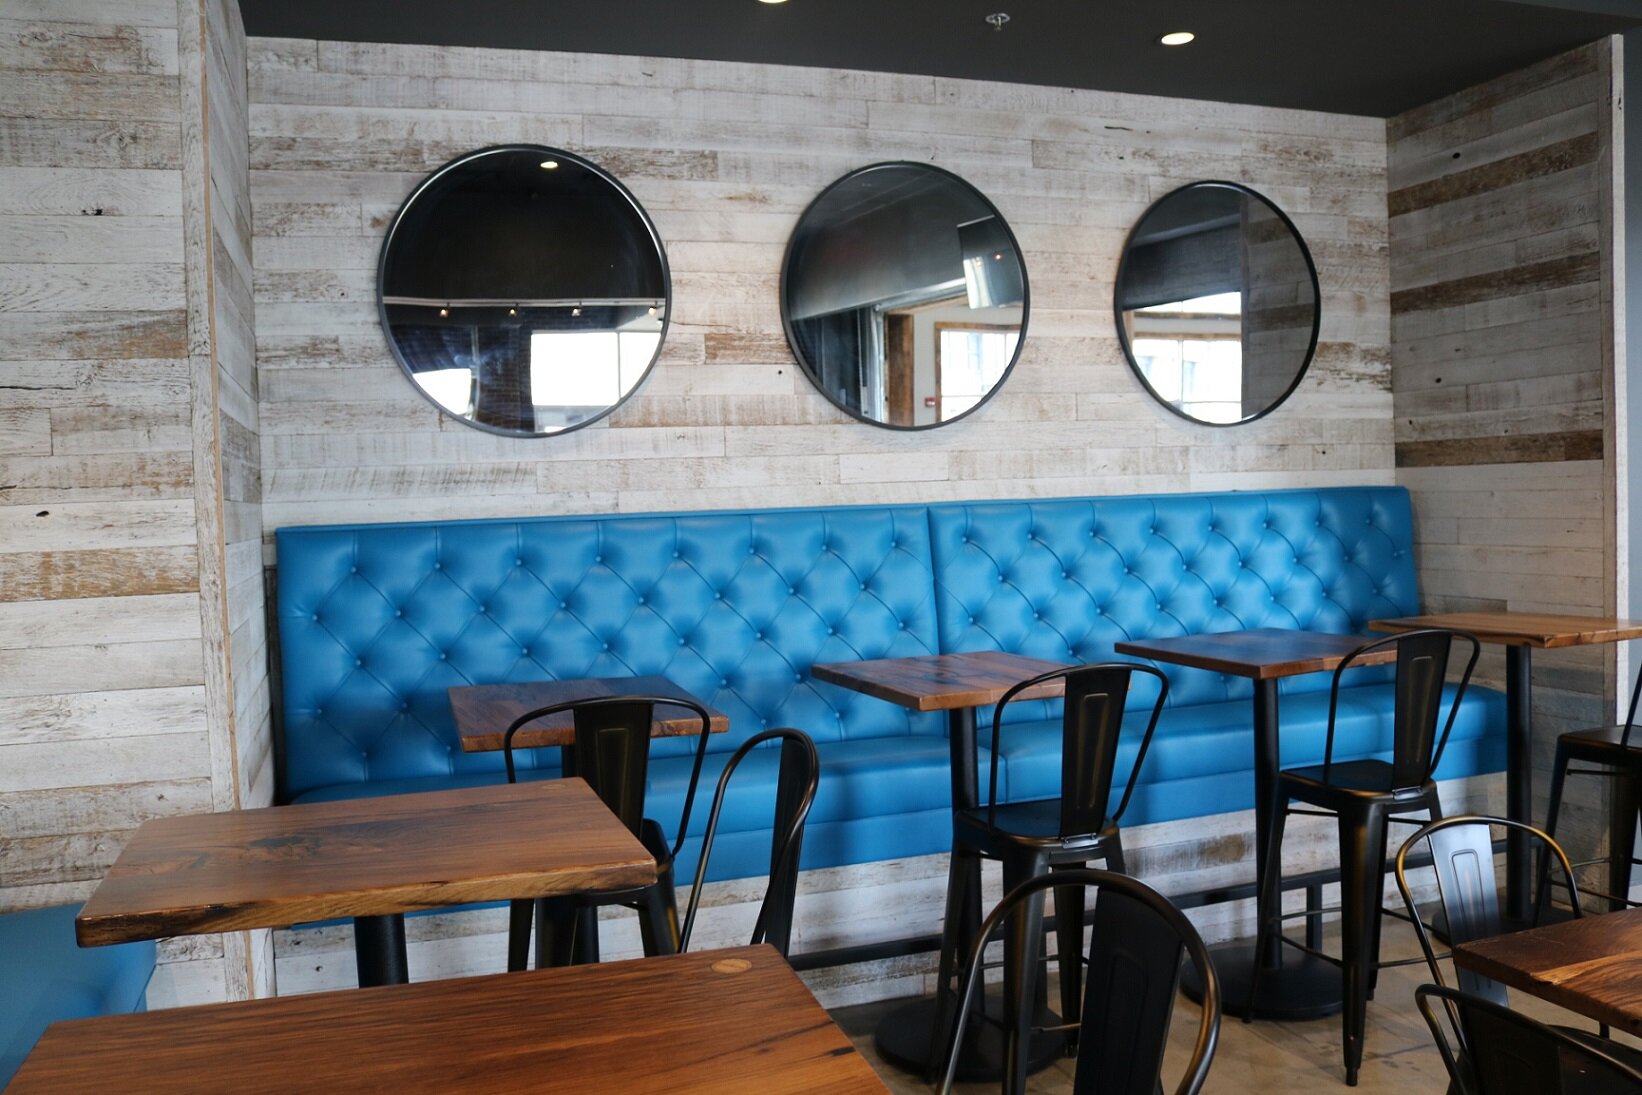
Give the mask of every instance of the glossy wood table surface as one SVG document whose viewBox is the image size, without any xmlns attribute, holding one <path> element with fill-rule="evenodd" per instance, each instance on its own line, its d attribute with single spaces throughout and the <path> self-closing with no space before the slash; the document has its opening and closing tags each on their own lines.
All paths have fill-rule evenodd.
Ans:
<svg viewBox="0 0 1642 1095">
<path fill-rule="evenodd" d="M 159 1011 L 58 1023 L 48 1029 L 7 1090 L 9 1095 L 122 1092 L 172 1094 L 384 1091 L 396 1095 L 523 1092 L 649 1093 L 712 1092 L 754 1095 L 886 1092 L 870 1067 L 773 948 L 761 946 L 647 959 Z"/>
<path fill-rule="evenodd" d="M 1452 951 L 1455 964 L 1633 1035 L 1642 1036 L 1642 909 L 1628 909 L 1606 914 L 1585 917 L 1459 945 Z"/>
<path fill-rule="evenodd" d="M 1010 687 L 1034 676 L 1066 666 L 1062 663 L 996 651 L 975 652 L 892 658 L 812 665 L 812 677 L 919 711 L 955 710 L 995 704 Z M 1064 695 L 1064 682 L 1055 680 L 1021 694 L 1024 699 L 1054 698 Z"/>
<path fill-rule="evenodd" d="M 1267 680 L 1335 669 L 1348 653 L 1371 640 L 1361 636 L 1266 628 L 1249 630 L 1119 642 L 1113 645 L 1115 652 L 1258 680 Z M 1366 655 L 1357 663 L 1366 666 L 1395 662 L 1394 649 Z"/>
<path fill-rule="evenodd" d="M 154 819 L 141 824 L 77 918 L 77 939 L 85 946 L 178 935 L 287 925 L 337 917 L 370 917 L 465 903 L 622 889 L 655 882 L 655 859 L 580 779 L 565 779 Z"/>
<path fill-rule="evenodd" d="M 1510 645 L 1523 645 L 1544 649 L 1614 642 L 1642 638 L 1642 621 L 1605 616 L 1511 612 L 1452 612 L 1375 620 L 1368 625 L 1374 631 L 1397 632 L 1425 628 L 1440 628 L 1468 632 L 1483 642 Z"/>
<path fill-rule="evenodd" d="M 453 687 L 447 690 L 464 752 L 501 751 L 506 728 L 528 711 L 559 703 L 617 695 L 654 695 L 701 701 L 661 675 L 492 684 Z M 574 736 L 572 714 L 566 711 L 521 728 L 514 741 L 517 748 L 534 748 L 572 745 Z M 700 731 L 700 716 L 686 708 L 657 707 L 652 737 L 693 735 Z M 711 732 L 722 733 L 728 729 L 729 717 L 709 707 Z"/>
</svg>

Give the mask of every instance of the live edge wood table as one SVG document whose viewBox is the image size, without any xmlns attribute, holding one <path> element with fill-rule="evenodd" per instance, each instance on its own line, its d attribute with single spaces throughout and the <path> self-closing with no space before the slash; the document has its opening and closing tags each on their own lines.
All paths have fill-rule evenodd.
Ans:
<svg viewBox="0 0 1642 1095">
<path fill-rule="evenodd" d="M 1368 640 L 1360 636 L 1278 629 L 1247 630 L 1115 643 L 1117 653 L 1249 678 L 1254 682 L 1253 725 L 1257 877 L 1265 878 L 1267 837 L 1278 810 L 1277 777 L 1280 770 L 1280 748 L 1278 682 L 1283 677 L 1334 670 L 1346 655 Z M 1234 1015 L 1288 1020 L 1320 1017 L 1337 1012 L 1342 1005 L 1340 972 L 1336 967 L 1308 955 L 1285 961 L 1284 946 L 1268 945 L 1266 965 L 1259 979 L 1259 992 L 1250 1003 L 1249 989 L 1254 970 L 1254 944 L 1230 944 L 1214 948 L 1216 967 L 1222 981 L 1224 1012 Z M 1276 933 L 1275 911 L 1262 907 L 1257 910 L 1259 930 Z M 1361 658 L 1360 665 L 1384 664 L 1395 660 L 1394 650 Z"/>
<path fill-rule="evenodd" d="M 1584 917 L 1458 945 L 1452 950 L 1455 965 L 1637 1036 L 1642 1036 L 1642 909 L 1629 909 L 1602 915 Z"/>
<path fill-rule="evenodd" d="M 275 927 L 339 917 L 353 917 L 360 986 L 406 982 L 404 912 L 476 902 L 554 896 L 638 887 L 656 880 L 655 860 L 582 780 L 570 779 L 294 805 L 149 820 L 139 827 L 75 921 L 82 947 L 180 935 Z"/>
<path fill-rule="evenodd" d="M 1440 628 L 1468 632 L 1482 642 L 1506 646 L 1507 756 L 1507 817 L 1531 824 L 1531 653 L 1534 648 L 1548 649 L 1623 641 L 1642 637 L 1642 621 L 1596 616 L 1510 612 L 1453 612 L 1370 621 L 1369 627 L 1375 631 L 1396 632 L 1425 628 Z M 1513 830 L 1506 834 L 1506 919 L 1523 925 L 1530 922 L 1527 835 Z"/>
<path fill-rule="evenodd" d="M 1010 687 L 1037 675 L 1066 666 L 1061 663 L 996 651 L 982 651 L 813 665 L 812 678 L 892 702 L 918 712 L 947 711 L 953 809 L 976 807 L 979 798 L 976 756 L 976 707 L 994 705 Z M 936 1023 L 936 1001 L 932 998 L 912 1002 L 888 1014 L 875 1031 L 875 1041 L 882 1057 L 899 1067 L 919 1074 L 927 1070 Z M 982 1036 L 968 1039 L 957 1077 L 964 1080 L 996 1079 L 1002 1075 L 1002 1041 L 994 1024 L 977 1024 Z M 1036 1036 L 1029 1051 L 1029 1068 L 1035 1070 L 1053 1062 L 1063 1043 L 1059 1037 Z M 963 924 L 944 926 L 946 931 L 958 930 L 962 939 L 972 938 L 980 927 L 979 905 L 965 910 Z M 1064 695 L 1064 682 L 1054 681 L 1022 693 L 1022 699 L 1054 698 Z M 980 894 L 978 863 L 969 892 Z"/>
<path fill-rule="evenodd" d="M 760 946 L 656 958 L 167 1010 L 53 1024 L 7 1088 L 8 1095 L 125 1092 L 135 1095 L 379 1091 L 402 1095 L 517 1092 L 742 1093 L 753 1095 L 887 1092 L 885 1086 L 772 947 Z"/>
</svg>

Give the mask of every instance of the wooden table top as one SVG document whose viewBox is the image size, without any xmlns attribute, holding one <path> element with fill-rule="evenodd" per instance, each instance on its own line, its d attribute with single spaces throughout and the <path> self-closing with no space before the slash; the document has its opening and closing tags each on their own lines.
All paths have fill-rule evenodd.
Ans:
<svg viewBox="0 0 1642 1095">
<path fill-rule="evenodd" d="M 16 1075 L 7 1095 L 43 1093 L 237 1093 L 391 1091 L 397 1095 L 518 1092 L 723 1093 L 883 1093 L 888 1090 L 777 952 L 767 945 L 656 958 L 173 1009 L 52 1024 Z"/>
<path fill-rule="evenodd" d="M 328 918 L 383 915 L 465 903 L 622 889 L 653 883 L 656 861 L 581 779 L 563 779 L 155 819 L 142 823 L 76 919 L 78 939 L 83 946 L 180 935 L 287 925 Z"/>
<path fill-rule="evenodd" d="M 1066 666 L 1062 663 L 996 651 L 974 652 L 879 659 L 814 665 L 810 670 L 814 678 L 920 711 L 950 710 L 995 704 L 1008 689 L 1024 680 Z M 1056 680 L 1021 693 L 1027 699 L 1053 698 L 1064 695 L 1064 682 Z"/>
<path fill-rule="evenodd" d="M 1370 640 L 1361 636 L 1280 629 L 1264 628 L 1250 630 L 1117 642 L 1115 652 L 1259 680 L 1265 680 L 1335 669 L 1348 653 Z M 1358 663 L 1365 666 L 1395 662 L 1394 648 L 1364 656 Z"/>
<path fill-rule="evenodd" d="M 1469 632 L 1482 642 L 1543 648 L 1553 648 L 1623 641 L 1642 637 L 1642 621 L 1603 616 L 1510 612 L 1450 612 L 1370 621 L 1370 630 L 1392 632 L 1429 628 L 1442 628 Z"/>
<path fill-rule="evenodd" d="M 695 700 L 694 696 L 661 675 L 629 677 L 507 683 L 452 687 L 448 690 L 452 709 L 464 752 L 500 751 L 507 726 L 530 710 L 559 703 L 616 695 L 653 695 Z M 567 711 L 522 728 L 514 738 L 517 749 L 573 745 L 573 715 Z M 652 737 L 693 735 L 700 731 L 700 717 L 690 709 L 657 707 Z M 729 717 L 709 707 L 713 734 L 728 730 Z"/>
<path fill-rule="evenodd" d="M 1635 1035 L 1642 1036 L 1642 909 L 1629 909 L 1579 918 L 1456 946 L 1452 952 L 1456 965 Z"/>
</svg>

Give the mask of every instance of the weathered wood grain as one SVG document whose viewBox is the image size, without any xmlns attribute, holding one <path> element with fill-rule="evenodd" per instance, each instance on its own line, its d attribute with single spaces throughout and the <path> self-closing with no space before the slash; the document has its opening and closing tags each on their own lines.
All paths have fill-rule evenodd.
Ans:
<svg viewBox="0 0 1642 1095">
<path fill-rule="evenodd" d="M 14 1081 L 19 1095 L 40 1091 L 73 1092 L 101 1089 L 112 1072 L 132 1091 L 208 1091 L 228 1073 L 245 1092 L 282 1090 L 287 1062 L 301 1059 L 306 1074 L 325 1087 L 429 1092 L 474 1085 L 475 1061 L 482 1061 L 485 1090 L 528 1091 L 550 1074 L 555 1085 L 633 1091 L 800 1093 L 881 1093 L 888 1090 L 779 955 L 768 945 L 662 958 L 236 1004 L 218 1008 L 159 1012 L 53 1027 Z"/>
<path fill-rule="evenodd" d="M 25 551 L 0 553 L 0 602 L 86 597 L 116 597 L 198 591 L 197 549 L 191 544 L 168 547 L 147 547 L 52 551 Z"/>
</svg>

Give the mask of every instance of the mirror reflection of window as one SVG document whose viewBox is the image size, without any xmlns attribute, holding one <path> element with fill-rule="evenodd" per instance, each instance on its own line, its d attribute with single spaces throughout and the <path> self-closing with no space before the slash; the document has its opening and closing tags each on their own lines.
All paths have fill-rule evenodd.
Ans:
<svg viewBox="0 0 1642 1095">
<path fill-rule="evenodd" d="M 1010 327 L 994 326 L 970 326 L 937 323 L 935 328 L 939 339 L 936 349 L 936 388 L 938 392 L 938 421 L 947 421 L 966 413 L 1000 382 L 1014 356 L 1019 339 L 1018 331 Z"/>
<path fill-rule="evenodd" d="M 1245 422 L 1270 412 L 1295 389 L 1309 364 L 1320 325 L 1319 289 L 1312 260 L 1292 223 L 1262 196 L 1236 183 L 1206 182 L 1186 185 L 1158 199 L 1137 222 L 1126 244 L 1115 290 L 1120 337 L 1133 366 L 1148 390 L 1171 410 L 1191 420 L 1216 425 Z"/>
<path fill-rule="evenodd" d="M 660 331 L 536 331 L 530 335 L 530 383 L 538 432 L 548 432 L 575 425 L 617 403 L 637 385 L 655 355 L 660 339 Z"/>
<path fill-rule="evenodd" d="M 900 429 L 930 429 L 976 409 L 1001 383 L 1018 348 L 1027 313 L 1025 270 L 1008 226 L 986 199 L 962 179 L 926 164 L 878 164 L 844 176 L 816 198 L 793 232 L 782 274 L 782 316 L 795 357 L 815 386 L 841 409 L 865 421 Z M 983 365 L 962 376 L 943 376 L 938 330 L 944 326 L 1007 330 L 1008 340 L 981 340 Z M 968 350 L 946 352 L 967 360 Z M 995 346 L 1008 346 L 999 362 Z"/>
<path fill-rule="evenodd" d="M 475 394 L 474 374 L 472 368 L 445 368 L 425 371 L 412 374 L 414 380 L 427 396 L 441 407 L 459 415 L 471 413 Z"/>
</svg>

